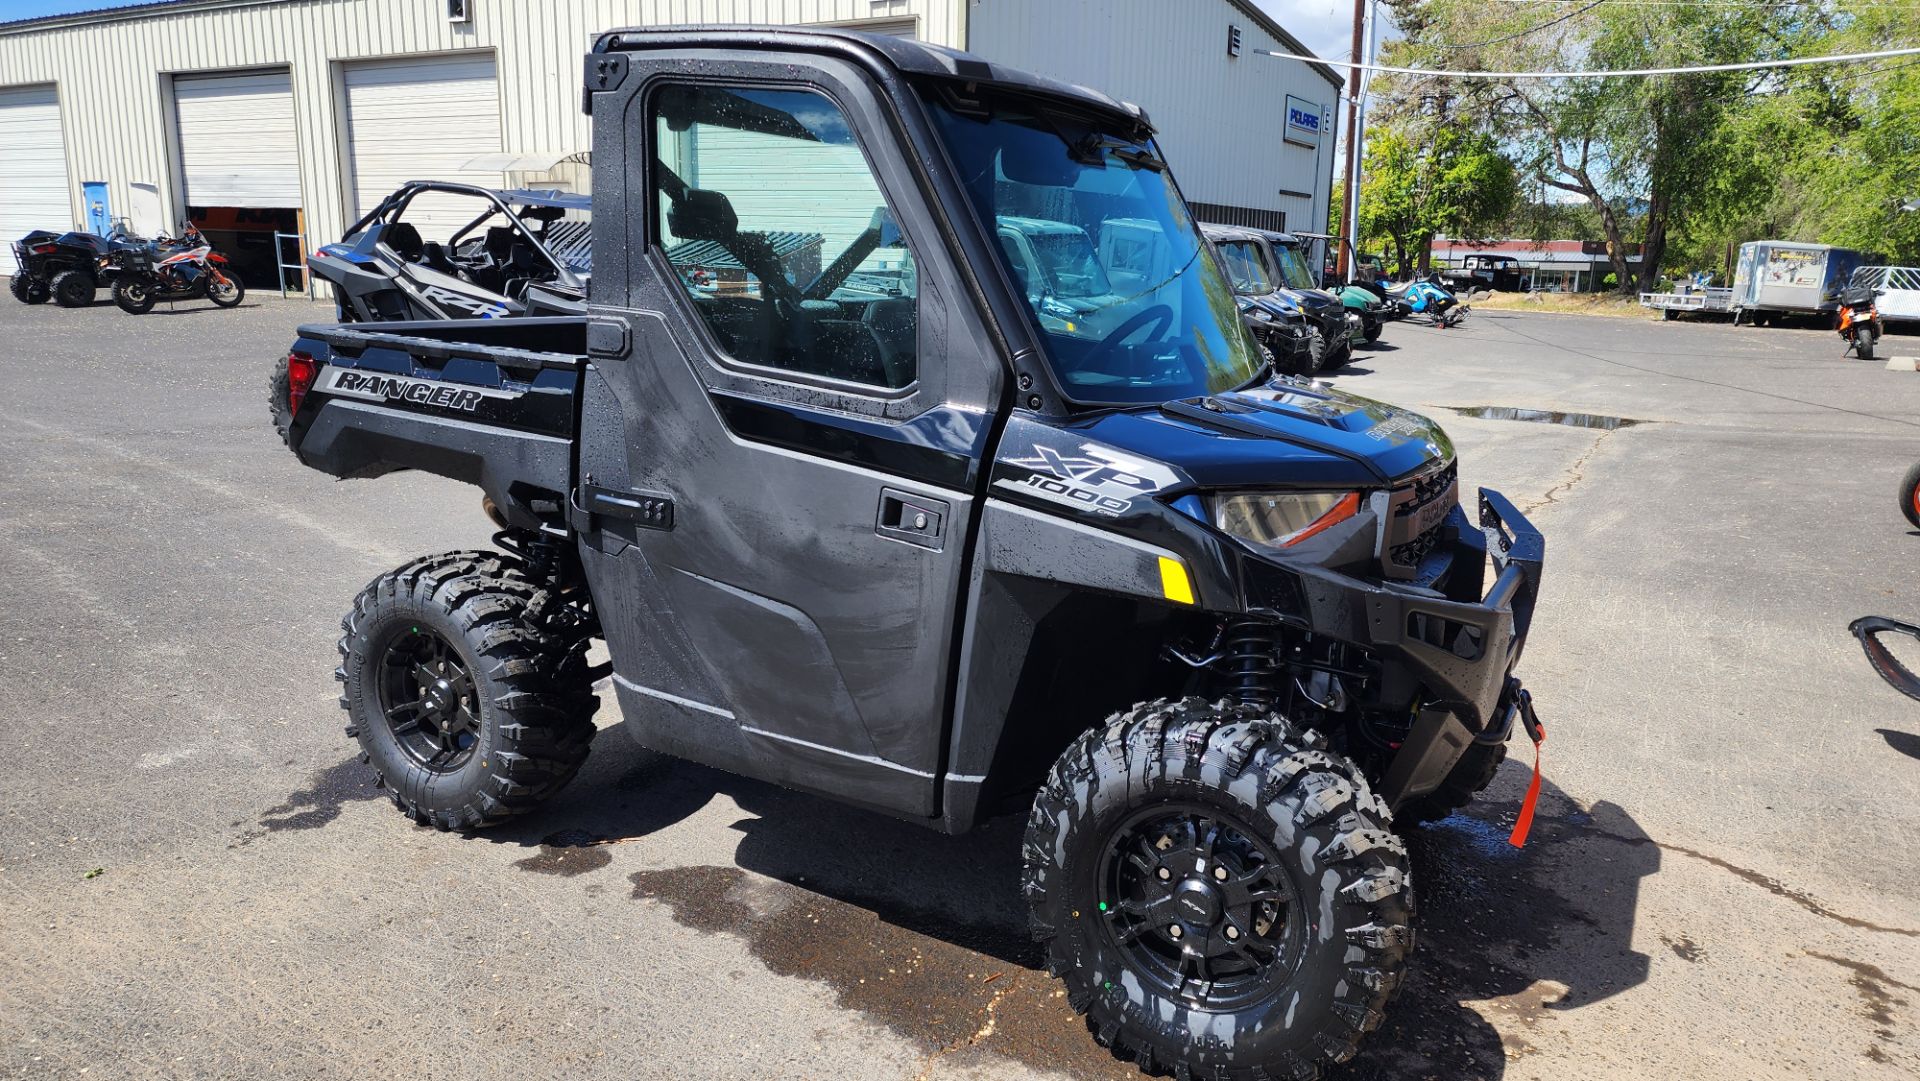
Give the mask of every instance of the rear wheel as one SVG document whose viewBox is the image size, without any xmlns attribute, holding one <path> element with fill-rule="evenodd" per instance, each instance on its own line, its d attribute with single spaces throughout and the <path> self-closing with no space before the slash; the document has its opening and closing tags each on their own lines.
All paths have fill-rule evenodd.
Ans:
<svg viewBox="0 0 1920 1081">
<path fill-rule="evenodd" d="M 1412 948 L 1412 895 L 1403 843 L 1391 833 L 1389 812 L 1349 760 L 1320 750 L 1321 737 L 1252 708 L 1192 699 L 1145 702 L 1085 734 L 1060 757 L 1036 799 L 1025 836 L 1023 887 L 1048 965 L 1100 1044 L 1147 1069 L 1227 1081 L 1316 1077 L 1322 1066 L 1351 1058 L 1363 1034 L 1378 1026 Z"/>
<path fill-rule="evenodd" d="M 1662 311 L 1662 319 L 1666 321 L 1674 321 L 1678 319 L 1680 314 L 1678 310 L 1673 308 L 1664 308 Z"/>
<path fill-rule="evenodd" d="M 138 315 L 147 313 L 154 307 L 155 298 L 151 288 L 144 282 L 124 277 L 117 280 L 112 289 L 112 296 L 116 304 L 125 312 Z"/>
<path fill-rule="evenodd" d="M 93 302 L 96 287 L 94 279 L 84 272 L 76 270 L 66 270 L 55 275 L 50 284 L 52 298 L 57 305 L 66 308 L 85 307 Z"/>
<path fill-rule="evenodd" d="M 1902 513 L 1913 527 L 1920 530 L 1920 463 L 1916 463 L 1907 470 L 1902 480 L 1899 495 Z"/>
<path fill-rule="evenodd" d="M 1857 333 L 1855 339 L 1855 350 L 1860 359 L 1867 360 L 1874 359 L 1877 340 L 1873 327 L 1870 325 Z"/>
<path fill-rule="evenodd" d="M 517 562 L 490 552 L 455 552 L 421 559 L 372 581 L 342 621 L 340 680 L 346 685 L 341 700 L 363 755 L 399 807 L 418 822 L 444 830 L 486 827 L 531 809 L 566 785 L 584 762 L 594 733 L 591 717 L 597 706 L 585 660 L 586 639 L 556 632 L 543 624 L 551 595 L 527 580 Z"/>
<path fill-rule="evenodd" d="M 10 277 L 9 291 L 15 299 L 24 304 L 35 305 L 44 303 L 49 299 L 50 291 L 46 283 L 38 279 L 23 273 L 16 273 Z"/>
</svg>

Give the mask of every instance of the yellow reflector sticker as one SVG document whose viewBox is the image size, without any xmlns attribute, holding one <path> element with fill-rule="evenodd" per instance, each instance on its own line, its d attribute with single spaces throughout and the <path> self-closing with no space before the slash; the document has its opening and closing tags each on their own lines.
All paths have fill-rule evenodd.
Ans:
<svg viewBox="0 0 1920 1081">
<path fill-rule="evenodd" d="M 1175 559 L 1163 556 L 1158 559 L 1163 595 L 1168 599 L 1178 603 L 1191 605 L 1195 603 L 1190 580 L 1182 563 Z"/>
</svg>

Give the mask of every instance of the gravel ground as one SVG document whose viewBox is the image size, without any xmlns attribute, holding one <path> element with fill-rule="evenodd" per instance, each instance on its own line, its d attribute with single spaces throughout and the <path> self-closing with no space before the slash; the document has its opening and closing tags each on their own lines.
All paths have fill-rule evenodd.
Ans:
<svg viewBox="0 0 1920 1081">
<path fill-rule="evenodd" d="M 299 321 L 326 319 L 328 308 L 268 298 L 229 313 L 194 304 L 136 319 L 105 305 L 75 312 L 0 303 L 0 661 L 11 705 L 0 807 L 0 1077 L 1128 1078 L 1135 1074 L 1095 1049 L 1022 940 L 1015 820 L 956 839 L 646 753 L 606 730 L 582 776 L 541 815 L 470 838 L 415 829 L 377 797 L 343 734 L 330 673 L 338 616 L 360 584 L 411 554 L 482 543 L 489 532 L 473 490 L 423 475 L 339 484 L 294 464 L 265 422 L 264 373 Z M 1908 1078 L 1920 1073 L 1920 708 L 1876 681 L 1844 628 L 1862 613 L 1920 617 L 1894 485 L 1920 451 L 1920 377 L 1845 359 L 1830 333 L 1478 311 L 1452 332 L 1397 324 L 1336 383 L 1442 417 L 1460 449 L 1464 482 L 1505 490 L 1549 536 L 1542 610 L 1522 666 L 1549 729 L 1543 814 L 1524 853 L 1504 845 L 1527 772 L 1509 763 L 1484 804 L 1416 836 L 1422 937 L 1413 978 L 1347 1078 Z M 1479 405 L 1569 410 L 1646 422 L 1610 430 L 1479 419 L 1449 411 Z"/>
</svg>

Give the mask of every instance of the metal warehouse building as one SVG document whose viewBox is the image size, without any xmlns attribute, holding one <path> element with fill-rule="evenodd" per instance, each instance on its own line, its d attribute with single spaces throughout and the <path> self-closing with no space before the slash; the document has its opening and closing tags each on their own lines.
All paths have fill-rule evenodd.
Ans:
<svg viewBox="0 0 1920 1081">
<path fill-rule="evenodd" d="M 1148 109 L 1187 196 L 1204 219 L 1318 230 L 1327 219 L 1333 162 L 1332 121 L 1340 80 L 1329 68 L 1260 56 L 1256 50 L 1307 51 L 1246 0 L 169 0 L 156 3 L 0 25 L 0 240 L 74 224 L 100 231 L 122 216 L 143 235 L 168 230 L 189 216 L 264 285 L 276 261 L 299 262 L 288 233 L 326 243 L 407 178 L 583 188 L 588 171 L 576 165 L 591 140 L 580 102 L 581 58 L 598 32 L 621 26 L 699 23 L 830 24 L 917 37 L 1107 91 Z M 11 251 L 0 246 L 0 275 L 12 271 Z"/>
</svg>

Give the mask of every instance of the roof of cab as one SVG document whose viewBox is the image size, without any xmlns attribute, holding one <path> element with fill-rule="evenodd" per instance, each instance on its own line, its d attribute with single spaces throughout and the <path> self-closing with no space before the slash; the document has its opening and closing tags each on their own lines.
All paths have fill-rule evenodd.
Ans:
<svg viewBox="0 0 1920 1081">
<path fill-rule="evenodd" d="M 825 51 L 855 51 L 871 63 L 877 61 L 902 74 L 943 78 L 1037 92 L 1125 116 L 1151 129 L 1151 123 L 1142 107 L 1110 96 L 1098 90 L 999 64 L 967 52 L 906 38 L 833 27 L 782 28 L 745 25 L 704 25 L 610 30 L 600 35 L 592 48 L 595 53 L 630 50 L 704 47 L 752 50 Z"/>
</svg>

